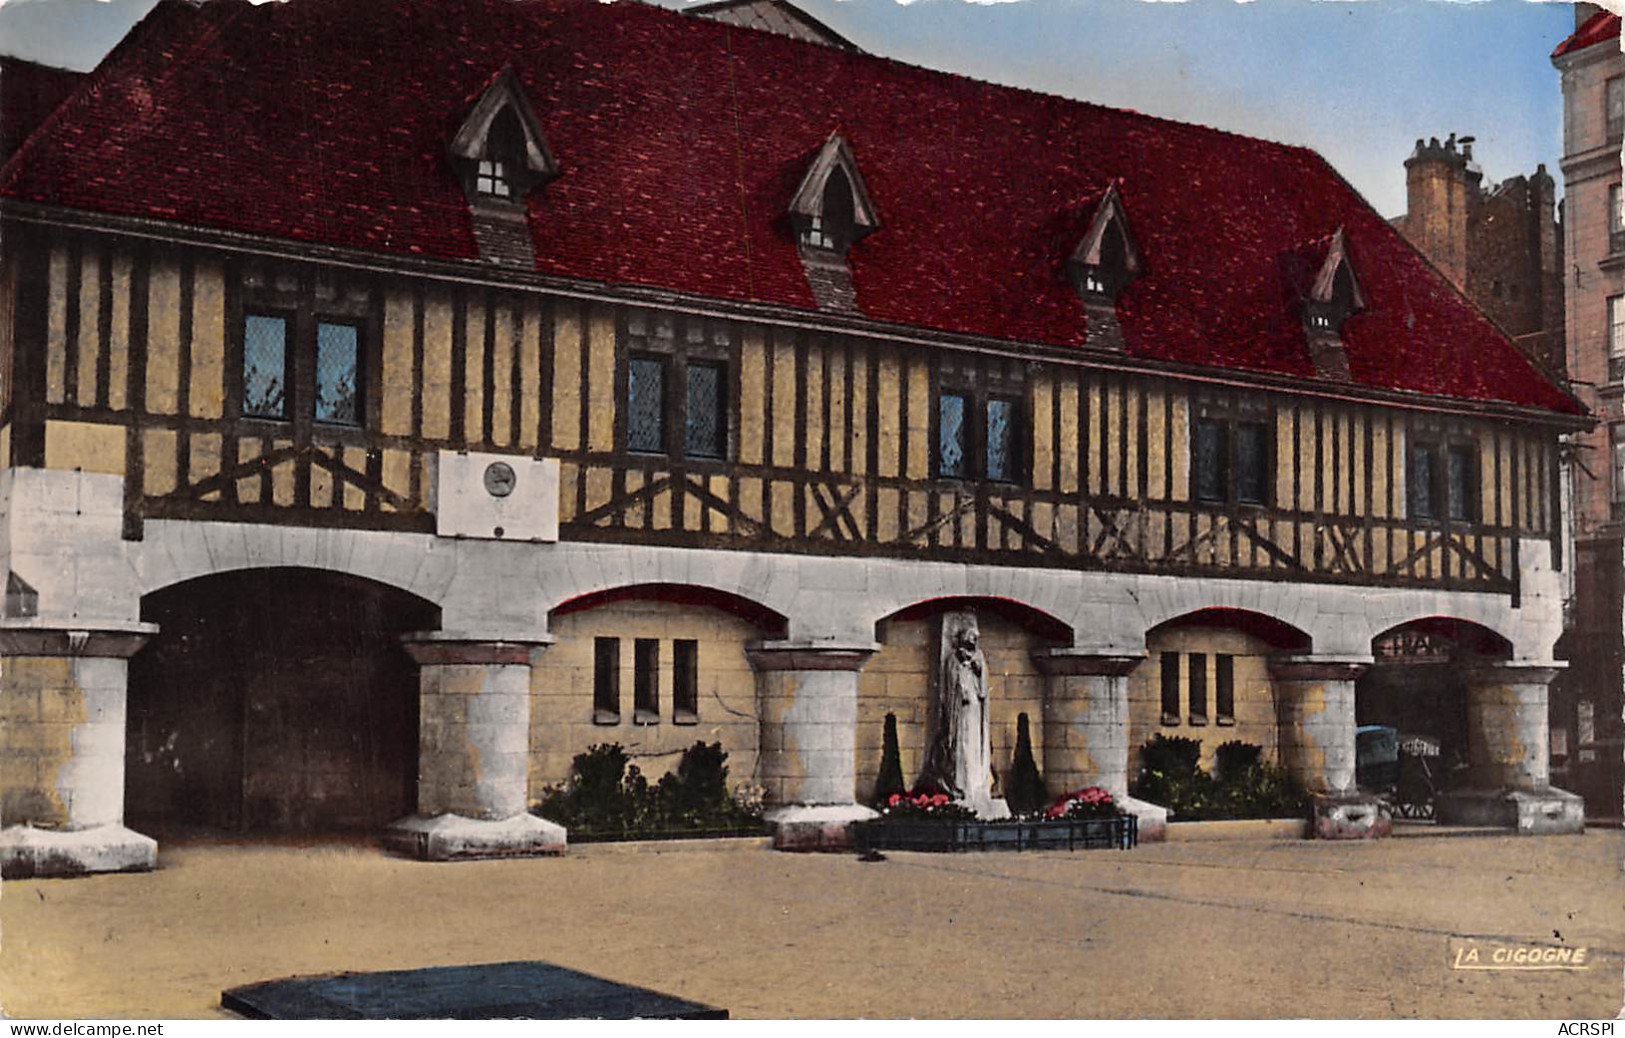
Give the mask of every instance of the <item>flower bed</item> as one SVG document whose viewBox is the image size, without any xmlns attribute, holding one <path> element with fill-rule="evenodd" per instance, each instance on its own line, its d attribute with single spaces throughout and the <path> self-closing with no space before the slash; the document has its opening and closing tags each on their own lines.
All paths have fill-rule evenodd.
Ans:
<svg viewBox="0 0 1625 1038">
<path fill-rule="evenodd" d="M 852 826 L 858 851 L 901 850 L 934 852 L 1113 849 L 1130 849 L 1138 843 L 1137 819 L 1131 815 L 1104 818 L 984 821 L 885 816 Z"/>
</svg>

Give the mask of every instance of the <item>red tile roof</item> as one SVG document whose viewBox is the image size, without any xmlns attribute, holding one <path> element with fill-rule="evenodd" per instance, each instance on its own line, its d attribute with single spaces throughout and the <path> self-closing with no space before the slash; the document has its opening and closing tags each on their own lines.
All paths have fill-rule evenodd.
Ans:
<svg viewBox="0 0 1625 1038">
<path fill-rule="evenodd" d="M 1621 30 L 1621 16 L 1607 11 L 1598 11 L 1578 27 L 1575 32 L 1558 45 L 1551 56 L 1554 58 L 1589 47 L 1602 42 L 1618 38 Z"/>
<path fill-rule="evenodd" d="M 42 65 L 9 56 L 0 55 L 0 163 L 4 162 L 47 117 L 50 113 L 78 87 L 86 76 L 82 73 Z"/>
<path fill-rule="evenodd" d="M 491 75 L 511 63 L 533 102 L 563 175 L 528 196 L 539 273 L 806 310 L 815 306 L 784 212 L 806 167 L 835 128 L 849 141 L 883 224 L 851 251 L 858 310 L 869 319 L 954 333 L 1070 347 L 1085 343 L 1084 312 L 1064 265 L 1092 216 L 1091 203 L 1115 178 L 1146 269 L 1120 296 L 1121 327 L 1131 356 L 1307 377 L 1314 375 L 1287 270 L 1295 253 L 1343 227 L 1368 307 L 1343 327 L 1352 379 L 1369 386 L 1580 412 L 1582 407 L 1540 373 L 1313 151 L 969 79 L 697 19 L 642 4 L 568 0 L 298 0 L 263 5 L 164 1 L 0 174 L 0 195 L 41 203 L 360 249 L 469 261 L 477 256 L 466 202 L 446 158 L 447 142 Z"/>
</svg>

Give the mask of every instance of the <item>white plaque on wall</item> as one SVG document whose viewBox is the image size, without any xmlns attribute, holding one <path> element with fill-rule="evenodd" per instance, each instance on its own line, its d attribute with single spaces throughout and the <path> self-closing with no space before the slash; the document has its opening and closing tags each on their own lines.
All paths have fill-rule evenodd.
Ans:
<svg viewBox="0 0 1625 1038">
<path fill-rule="evenodd" d="M 438 456 L 433 506 L 439 536 L 505 540 L 554 542 L 558 537 L 559 464 L 557 459 L 473 452 L 441 451 Z"/>
</svg>

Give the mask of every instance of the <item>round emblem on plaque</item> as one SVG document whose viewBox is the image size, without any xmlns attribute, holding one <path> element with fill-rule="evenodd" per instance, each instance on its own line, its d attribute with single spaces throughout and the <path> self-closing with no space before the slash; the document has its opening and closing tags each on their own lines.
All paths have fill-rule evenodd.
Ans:
<svg viewBox="0 0 1625 1038">
<path fill-rule="evenodd" d="M 516 475 L 514 469 L 505 462 L 498 461 L 490 464 L 484 471 L 483 479 L 485 488 L 491 496 L 501 498 L 512 494 L 516 484 Z"/>
</svg>

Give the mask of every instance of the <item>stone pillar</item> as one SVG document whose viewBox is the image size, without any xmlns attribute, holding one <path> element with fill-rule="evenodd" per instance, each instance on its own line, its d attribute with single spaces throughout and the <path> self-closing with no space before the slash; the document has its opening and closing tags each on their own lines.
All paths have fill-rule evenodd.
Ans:
<svg viewBox="0 0 1625 1038">
<path fill-rule="evenodd" d="M 850 646 L 813 643 L 767 642 L 752 646 L 747 653 L 758 674 L 758 702 L 761 776 L 770 810 L 766 817 L 773 829 L 776 850 L 846 850 L 852 846 L 851 822 L 876 817 L 874 812 L 856 801 L 856 736 L 859 671 L 877 649 L 875 645 Z"/>
<path fill-rule="evenodd" d="M 1483 663 L 1462 668 L 1466 684 L 1468 767 L 1461 785 L 1438 798 L 1435 811 L 1439 822 L 1446 824 L 1490 825 L 1514 829 L 1520 833 L 1572 833 L 1584 831 L 1584 806 L 1580 796 L 1550 786 L 1548 692 L 1557 667 Z"/>
<path fill-rule="evenodd" d="M 157 627 L 133 622 L 70 630 L 15 619 L 0 625 L 0 824 L 0 874 L 7 878 L 148 870 L 156 866 L 156 842 L 123 826 L 128 658 L 140 650 Z"/>
<path fill-rule="evenodd" d="M 405 648 L 420 667 L 420 740 L 417 814 L 395 823 L 384 834 L 387 847 L 427 860 L 561 854 L 567 845 L 563 827 L 531 815 L 528 810 L 528 774 L 531 656 L 547 647 L 544 640 L 482 640 L 454 633 L 426 632 L 404 637 Z"/>
<path fill-rule="evenodd" d="M 1139 839 L 1144 842 L 1160 841 L 1166 837 L 1167 808 L 1128 796 L 1130 747 L 1128 708 L 1128 675 L 1146 657 L 1138 655 L 1104 654 L 1075 649 L 1054 649 L 1035 652 L 1032 659 L 1045 677 L 1042 726 L 1043 774 L 1052 794 L 1057 795 L 1096 785 L 1108 791 L 1119 805 L 1139 818 Z"/>
<path fill-rule="evenodd" d="M 1284 769 L 1312 795 L 1312 834 L 1318 838 L 1343 839 L 1387 836 L 1391 828 L 1391 810 L 1378 797 L 1359 793 L 1355 783 L 1356 759 L 1355 682 L 1371 661 L 1299 656 L 1272 658 L 1269 663 L 1277 714 L 1279 759 Z"/>
</svg>

